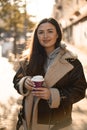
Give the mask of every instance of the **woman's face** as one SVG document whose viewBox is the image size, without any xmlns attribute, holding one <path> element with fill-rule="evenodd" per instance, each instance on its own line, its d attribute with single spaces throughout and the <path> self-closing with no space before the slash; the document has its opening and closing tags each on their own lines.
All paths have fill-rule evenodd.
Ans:
<svg viewBox="0 0 87 130">
<path fill-rule="evenodd" d="M 54 25 L 50 23 L 44 23 L 42 24 L 38 27 L 37 34 L 38 39 L 40 43 L 45 49 L 47 52 L 48 50 L 48 53 L 52 52 L 55 48 L 55 44 L 58 37 L 58 35 L 56 29 Z"/>
</svg>

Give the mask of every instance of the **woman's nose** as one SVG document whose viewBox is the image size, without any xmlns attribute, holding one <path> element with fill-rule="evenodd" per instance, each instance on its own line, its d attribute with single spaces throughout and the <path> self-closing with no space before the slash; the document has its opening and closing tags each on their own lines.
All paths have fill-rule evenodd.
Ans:
<svg viewBox="0 0 87 130">
<path fill-rule="evenodd" d="M 47 37 L 47 33 L 45 31 L 44 35 L 45 39 Z"/>
</svg>

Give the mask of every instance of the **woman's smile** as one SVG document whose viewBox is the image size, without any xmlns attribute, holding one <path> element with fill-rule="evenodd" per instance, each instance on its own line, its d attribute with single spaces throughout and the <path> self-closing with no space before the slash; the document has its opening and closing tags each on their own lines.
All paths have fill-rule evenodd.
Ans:
<svg viewBox="0 0 87 130">
<path fill-rule="evenodd" d="M 44 43 L 48 43 L 52 40 L 43 40 Z"/>
<path fill-rule="evenodd" d="M 48 53 L 54 50 L 55 48 L 55 44 L 57 40 L 58 36 L 55 26 L 50 23 L 44 23 L 40 25 L 37 31 L 37 34 L 39 42 L 45 49 L 47 53 Z"/>
</svg>

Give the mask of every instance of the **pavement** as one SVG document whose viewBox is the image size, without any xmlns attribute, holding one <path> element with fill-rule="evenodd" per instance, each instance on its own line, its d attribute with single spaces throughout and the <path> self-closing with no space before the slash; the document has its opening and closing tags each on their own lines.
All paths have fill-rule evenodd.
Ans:
<svg viewBox="0 0 87 130">
<path fill-rule="evenodd" d="M 0 57 L 0 130 L 15 130 L 15 126 L 17 118 L 17 114 L 18 114 L 19 107 L 17 103 L 17 101 L 20 97 L 20 96 L 16 91 L 13 86 L 13 78 L 15 74 L 15 71 L 13 69 L 13 65 L 10 63 L 9 63 L 7 58 Z"/>
<path fill-rule="evenodd" d="M 15 71 L 13 69 L 13 65 L 9 63 L 7 58 L 2 58 L 4 57 L 0 58 L 0 85 L 1 83 L 0 88 L 0 102 L 4 103 L 8 102 L 6 101 L 9 100 L 9 97 L 13 97 L 17 98 L 19 96 L 16 91 L 13 87 L 13 78 L 15 74 Z"/>
<path fill-rule="evenodd" d="M 13 86 L 13 78 L 15 74 L 15 72 L 13 68 L 13 64 L 10 63 L 7 58 L 0 57 L 0 130 L 15 130 L 15 127 L 17 119 L 17 115 L 20 107 L 17 102 L 20 97 L 21 99 L 21 97 L 16 91 Z M 72 129 L 75 130 L 87 130 L 87 104 L 86 106 L 87 102 L 87 91 L 86 93 L 86 97 L 77 103 L 75 105 L 74 103 L 72 115 L 73 121 Z M 87 80 L 87 57 L 86 52 L 85 54 L 83 49 L 83 51 L 78 49 L 78 48 L 73 47 L 75 46 L 68 45 L 68 47 L 67 48 L 71 50 L 78 55 L 78 57 L 82 63 L 83 65 L 85 76 Z"/>
</svg>

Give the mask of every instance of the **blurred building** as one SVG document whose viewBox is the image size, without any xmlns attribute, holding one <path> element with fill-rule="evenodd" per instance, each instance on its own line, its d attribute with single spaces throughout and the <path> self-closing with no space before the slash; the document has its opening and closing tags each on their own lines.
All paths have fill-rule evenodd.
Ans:
<svg viewBox="0 0 87 130">
<path fill-rule="evenodd" d="M 87 49 L 87 0 L 55 0 L 55 2 L 53 10 L 53 17 L 58 20 L 59 23 L 61 24 L 64 36 L 63 35 L 64 40 L 65 40 L 70 43 L 73 44 L 74 44 L 79 47 L 81 47 L 81 46 L 85 48 L 86 47 Z"/>
</svg>

